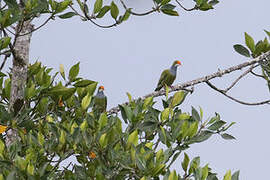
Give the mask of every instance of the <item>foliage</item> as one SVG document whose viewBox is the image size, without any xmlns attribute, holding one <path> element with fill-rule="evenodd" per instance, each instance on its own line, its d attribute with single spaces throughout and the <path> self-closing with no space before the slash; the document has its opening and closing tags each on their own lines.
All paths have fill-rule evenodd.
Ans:
<svg viewBox="0 0 270 180">
<path fill-rule="evenodd" d="M 247 47 L 247 48 L 244 46 L 240 44 L 238 44 L 234 45 L 234 47 L 235 51 L 244 56 L 249 57 L 255 58 L 270 50 L 270 44 L 268 40 L 270 37 L 270 32 L 266 30 L 264 30 L 267 35 L 268 35 L 268 39 L 265 37 L 264 40 L 262 40 L 258 41 L 255 45 L 255 42 L 253 38 L 247 33 L 245 33 L 245 43 Z M 263 62 L 260 64 L 262 71 L 262 72 L 259 76 L 259 77 L 263 77 L 267 82 L 269 90 L 270 92 L 270 60 Z"/>
<path fill-rule="evenodd" d="M 162 101 L 164 107 L 160 110 L 154 107 L 155 103 L 152 97 L 143 100 L 133 101 L 129 93 L 130 104 L 120 106 L 122 119 L 116 115 L 110 115 L 103 113 L 97 118 L 91 111 L 93 95 L 98 82 L 78 77 L 79 63 L 73 66 L 69 71 L 68 80 L 62 64 L 59 71 L 52 75 L 52 69 L 41 65 L 40 61 L 29 66 L 27 86 L 24 106 L 17 112 L 8 113 L 8 109 L 10 89 L 10 77 L 2 75 L 1 80 L 1 87 L 0 124 L 4 125 L 17 131 L 19 138 L 8 147 L 4 144 L 7 133 L 0 134 L 0 171 L 2 179 L 84 179 L 88 177 L 92 179 L 159 179 L 197 179 L 204 180 L 217 179 L 216 174 L 212 172 L 208 164 L 200 166 L 200 157 L 194 157 L 191 161 L 189 156 L 183 152 L 195 143 L 200 143 L 209 139 L 212 135 L 217 134 L 226 140 L 235 138 L 225 132 L 235 123 L 229 124 L 221 119 L 217 112 L 212 118 L 203 121 L 203 109 L 198 111 L 192 107 L 191 113 L 182 112 L 181 105 L 188 94 L 183 91 L 178 92 Z M 179 174 L 169 168 L 175 161 L 178 165 L 180 156 L 185 157 L 181 163 L 184 174 Z M 61 164 L 71 156 L 78 161 L 67 165 Z M 227 173 L 223 179 L 231 179 L 231 173 Z M 63 77 L 61 81 L 56 81 L 58 73 Z"/>
<path fill-rule="evenodd" d="M 226 132 L 234 123 L 228 123 L 222 120 L 218 112 L 211 118 L 203 120 L 203 109 L 197 110 L 193 106 L 190 113 L 181 111 L 181 106 L 187 96 L 185 91 L 178 92 L 162 101 L 163 106 L 160 110 L 155 107 L 153 96 L 143 100 L 134 101 L 128 93 L 130 103 L 126 105 L 120 105 L 121 116 L 102 113 L 97 116 L 92 113 L 93 98 L 97 82 L 79 77 L 79 63 L 75 64 L 67 74 L 61 64 L 59 72 L 52 73 L 53 69 L 41 65 L 40 61 L 28 66 L 28 75 L 25 92 L 24 102 L 18 101 L 10 109 L 11 75 L 0 72 L 0 92 L 1 96 L 0 111 L 0 179 L 86 179 L 139 179 L 143 180 L 160 178 L 172 180 L 178 179 L 217 180 L 216 175 L 208 165 L 200 165 L 200 157 L 190 158 L 184 151 L 189 148 L 195 143 L 201 143 L 207 140 L 213 135 L 219 135 L 226 140 L 235 138 Z M 21 33 L 23 22 L 31 21 L 42 16 L 48 16 L 44 23 L 36 27 L 33 32 L 44 26 L 48 22 L 56 18 L 67 19 L 74 17 L 80 17 L 82 21 L 88 21 L 99 27 L 108 28 L 118 25 L 128 20 L 130 16 L 144 16 L 155 12 L 173 16 L 179 16 L 178 6 L 187 11 L 196 10 L 207 11 L 212 9 L 220 1 L 216 0 L 193 0 L 194 7 L 187 9 L 176 0 L 174 4 L 171 0 L 154 0 L 154 5 L 151 10 L 144 13 L 135 13 L 133 9 L 126 6 L 123 0 L 106 2 L 99 0 L 92 1 L 70 0 L 57 1 L 53 0 L 24 0 L 19 4 L 14 0 L 4 0 L 0 6 L 0 27 L 2 35 L 0 41 L 0 54 L 6 57 L 1 67 L 1 71 L 7 57 L 16 55 L 14 51 L 15 43 L 18 37 L 25 35 Z M 255 56 L 264 50 L 267 39 L 255 46 L 253 39 L 246 34 L 246 43 Z M 5 143 L 9 129 L 15 130 L 19 137 L 8 146 Z M 228 180 L 237 180 L 239 176 L 239 170 L 233 174 L 228 170 L 223 179 Z M 173 163 L 179 163 L 181 156 L 183 160 L 181 164 L 183 171 L 178 173 L 170 168 Z M 112 25 L 101 25 L 96 22 L 106 16 L 111 16 Z M 250 53 L 244 46 L 238 45 L 235 50 L 249 57 Z M 75 163 L 63 164 L 70 158 L 77 159 Z M 269 77 L 269 71 L 264 70 L 265 77 Z M 11 28 L 16 24 L 16 29 Z M 14 112 L 9 111 L 14 108 Z"/>
</svg>

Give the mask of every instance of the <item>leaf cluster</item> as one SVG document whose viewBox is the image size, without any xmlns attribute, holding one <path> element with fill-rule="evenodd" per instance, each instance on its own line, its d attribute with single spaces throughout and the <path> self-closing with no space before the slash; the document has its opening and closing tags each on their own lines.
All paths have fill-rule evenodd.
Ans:
<svg viewBox="0 0 270 180">
<path fill-rule="evenodd" d="M 266 30 L 264 30 L 268 37 L 269 38 L 265 37 L 264 40 L 259 40 L 256 44 L 253 38 L 247 33 L 245 33 L 245 43 L 246 47 L 240 44 L 238 44 L 234 45 L 234 47 L 235 51 L 242 55 L 246 57 L 250 57 L 255 58 L 261 55 L 266 52 L 270 51 L 270 44 L 268 40 L 270 37 L 270 32 Z M 265 79 L 267 83 L 270 92 L 270 60 L 266 60 L 268 61 L 263 62 L 260 64 L 262 72 L 259 76 Z"/>
<path fill-rule="evenodd" d="M 128 93 L 130 104 L 119 106 L 121 110 L 121 117 L 104 113 L 96 116 L 92 113 L 93 97 L 97 82 L 79 77 L 79 63 L 76 64 L 66 73 L 62 64 L 59 72 L 53 73 L 53 70 L 37 62 L 29 66 L 27 84 L 23 106 L 16 113 L 8 111 L 10 88 L 10 77 L 2 73 L 0 79 L 1 98 L 0 111 L 0 124 L 16 131 L 19 137 L 8 147 L 4 143 L 7 136 L 5 132 L 0 135 L 0 179 L 57 179 L 61 178 L 68 179 L 84 179 L 88 177 L 92 179 L 158 179 L 162 177 L 166 179 L 217 179 L 216 175 L 207 165 L 200 167 L 199 156 L 190 161 L 188 155 L 183 153 L 186 149 L 190 148 L 192 144 L 204 142 L 214 134 L 218 134 L 225 139 L 235 139 L 232 135 L 226 133 L 233 123 L 229 124 L 222 120 L 217 112 L 214 117 L 203 121 L 203 109 L 198 111 L 192 107 L 191 113 L 181 111 L 181 106 L 188 94 L 184 91 L 180 91 L 164 100 L 162 111 L 154 107 L 155 103 L 152 97 L 142 100 L 134 101 Z M 173 163 L 179 163 L 179 158 L 183 155 L 185 160 L 181 163 L 185 174 L 178 174 L 170 169 Z M 67 165 L 62 164 L 70 158 L 75 159 L 76 163 L 71 162 Z"/>
</svg>

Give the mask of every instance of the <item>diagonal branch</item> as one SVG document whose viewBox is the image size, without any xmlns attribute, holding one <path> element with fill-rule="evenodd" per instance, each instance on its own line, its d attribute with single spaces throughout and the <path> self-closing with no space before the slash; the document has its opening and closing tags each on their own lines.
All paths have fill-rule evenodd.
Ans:
<svg viewBox="0 0 270 180">
<path fill-rule="evenodd" d="M 242 78 L 252 71 L 252 69 L 253 69 L 257 66 L 252 65 L 252 66 L 237 78 L 229 87 L 222 91 L 226 93 L 237 84 L 240 80 Z"/>
<path fill-rule="evenodd" d="M 189 9 L 184 7 L 178 0 L 176 0 L 177 4 L 183 9 L 186 11 L 189 11 L 198 10 L 198 8 L 196 4 L 193 8 L 191 8 Z"/>
<path fill-rule="evenodd" d="M 257 65 L 255 64 L 260 63 L 266 61 L 270 61 L 270 51 L 267 52 L 250 61 L 240 64 L 233 66 L 223 70 L 218 70 L 218 71 L 214 73 L 197 79 L 173 86 L 169 92 L 169 93 L 172 92 L 182 90 L 187 87 L 191 87 L 198 84 L 203 83 L 205 83 L 212 79 L 219 77 L 221 77 L 226 74 L 228 74 L 230 73 L 252 65 Z M 148 97 L 152 97 L 150 96 L 156 97 L 160 96 L 165 95 L 166 91 L 162 89 L 162 90 L 151 93 L 137 99 L 134 100 L 142 99 L 143 100 L 147 98 Z M 120 110 L 118 106 L 111 108 L 108 112 L 108 114 L 114 114 L 119 112 Z M 126 105 L 130 103 L 128 102 L 126 102 L 121 105 Z"/>
<path fill-rule="evenodd" d="M 137 16 L 143 16 L 148 15 L 154 12 L 158 11 L 158 10 L 160 7 L 159 6 L 155 8 L 153 8 L 153 9 L 143 13 L 138 13 L 131 11 L 131 9 L 127 7 L 123 0 L 120 0 L 121 3 L 125 10 L 129 12 L 131 14 Z"/>
<path fill-rule="evenodd" d="M 252 106 L 259 105 L 270 104 L 270 100 L 262 101 L 263 102 L 251 103 L 242 101 L 235 98 L 227 94 L 223 90 L 219 89 L 211 83 L 208 81 L 206 81 L 206 84 L 213 89 L 219 92 L 230 99 L 238 103 L 245 105 L 254 105 Z"/>
</svg>

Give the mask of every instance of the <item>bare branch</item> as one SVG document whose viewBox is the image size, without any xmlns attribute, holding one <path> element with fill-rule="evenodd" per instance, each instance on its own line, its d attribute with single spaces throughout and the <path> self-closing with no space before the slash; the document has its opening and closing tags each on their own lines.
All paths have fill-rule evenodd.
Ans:
<svg viewBox="0 0 270 180">
<path fill-rule="evenodd" d="M 260 75 L 252 71 L 251 70 L 251 74 L 255 75 L 256 76 L 264 79 L 265 77 L 262 75 Z"/>
<path fill-rule="evenodd" d="M 148 15 L 154 12 L 158 11 L 158 10 L 160 6 L 159 6 L 155 8 L 153 8 L 153 9 L 143 13 L 138 13 L 131 11 L 131 9 L 127 7 L 123 0 L 120 0 L 121 3 L 125 10 L 129 12 L 131 14 L 137 16 L 143 16 Z"/>
<path fill-rule="evenodd" d="M 30 32 L 28 32 L 23 34 L 19 34 L 16 36 L 23 36 L 33 33 L 33 32 L 38 30 L 47 24 L 53 17 L 53 15 L 50 16 L 50 17 L 46 19 L 43 23 L 36 28 L 35 28 Z"/>
<path fill-rule="evenodd" d="M 177 4 L 183 9 L 186 11 L 189 11 L 198 10 L 198 7 L 196 5 L 192 8 L 189 9 L 184 7 L 178 0 L 176 0 Z"/>
<path fill-rule="evenodd" d="M 230 90 L 230 89 L 236 85 L 240 80 L 242 78 L 252 71 L 253 67 L 254 69 L 255 67 L 253 64 L 252 66 L 237 78 L 231 85 L 232 86 L 230 86 L 226 89 L 222 91 L 226 93 Z"/>
<path fill-rule="evenodd" d="M 187 87 L 191 87 L 198 84 L 207 82 L 212 79 L 219 77 L 221 77 L 226 74 L 228 74 L 235 71 L 240 70 L 243 68 L 260 63 L 264 61 L 270 61 L 270 51 L 267 52 L 250 61 L 234 66 L 228 68 L 224 70 L 220 70 L 214 73 L 197 79 L 173 86 L 172 86 L 170 91 L 168 92 L 170 93 L 176 91 L 182 90 Z M 165 90 L 161 89 L 160 91 L 156 91 L 152 93 L 146 95 L 142 97 L 135 99 L 135 101 L 139 99 L 145 100 L 147 97 L 156 97 L 161 96 L 166 94 Z M 120 110 L 118 106 L 111 108 L 108 112 L 108 114 L 114 114 L 119 112 Z M 128 102 L 126 102 L 121 105 L 126 105 L 130 103 Z"/>
<path fill-rule="evenodd" d="M 253 105 L 251 106 L 259 105 L 270 104 L 270 100 L 262 101 L 263 102 L 251 103 L 242 101 L 235 98 L 227 94 L 223 90 L 219 89 L 211 83 L 208 81 L 206 81 L 206 84 L 213 89 L 219 92 L 230 99 L 238 103 L 245 105 Z"/>
<path fill-rule="evenodd" d="M 5 55 L 4 59 L 0 67 L 0 70 L 1 72 L 6 62 L 8 57 L 9 57 L 9 55 Z"/>
</svg>

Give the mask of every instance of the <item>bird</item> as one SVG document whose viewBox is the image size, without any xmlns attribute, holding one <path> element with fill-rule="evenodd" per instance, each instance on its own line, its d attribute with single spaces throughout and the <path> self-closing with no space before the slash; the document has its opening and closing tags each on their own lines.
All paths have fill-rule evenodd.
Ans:
<svg viewBox="0 0 270 180">
<path fill-rule="evenodd" d="M 176 78 L 177 71 L 177 67 L 181 65 L 181 62 L 177 60 L 173 62 L 172 66 L 168 69 L 164 70 L 161 75 L 156 88 L 155 91 L 159 91 L 162 88 L 166 86 L 164 85 L 171 86 Z"/>
<path fill-rule="evenodd" d="M 107 104 L 107 98 L 104 93 L 103 90 L 104 92 L 104 86 L 99 86 L 97 94 L 94 97 L 94 101 L 93 110 L 94 114 L 98 115 L 104 112 L 106 112 Z"/>
</svg>

